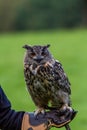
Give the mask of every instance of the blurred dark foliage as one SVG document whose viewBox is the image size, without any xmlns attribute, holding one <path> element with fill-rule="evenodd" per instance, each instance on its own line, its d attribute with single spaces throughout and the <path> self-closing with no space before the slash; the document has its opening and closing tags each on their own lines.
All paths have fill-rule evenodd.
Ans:
<svg viewBox="0 0 87 130">
<path fill-rule="evenodd" d="M 0 0 L 0 31 L 6 31 L 23 30 L 31 30 L 44 29 L 61 28 L 70 28 L 82 26 L 87 26 L 87 0 L 23 0 L 19 1 L 5 0 Z"/>
</svg>

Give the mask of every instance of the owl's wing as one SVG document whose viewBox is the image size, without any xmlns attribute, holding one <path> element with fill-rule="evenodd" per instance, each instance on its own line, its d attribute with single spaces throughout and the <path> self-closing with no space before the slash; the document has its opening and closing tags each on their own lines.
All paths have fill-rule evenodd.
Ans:
<svg viewBox="0 0 87 130">
<path fill-rule="evenodd" d="M 54 73 L 55 77 L 54 75 L 55 79 L 55 80 L 58 85 L 61 89 L 69 94 L 71 94 L 70 84 L 69 80 L 64 71 L 60 62 L 56 61 L 55 60 L 54 69 Z"/>
</svg>

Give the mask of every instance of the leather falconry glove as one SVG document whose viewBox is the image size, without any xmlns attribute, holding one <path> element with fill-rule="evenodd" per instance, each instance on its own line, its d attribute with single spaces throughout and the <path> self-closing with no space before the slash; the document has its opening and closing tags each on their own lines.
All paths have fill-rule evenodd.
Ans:
<svg viewBox="0 0 87 130">
<path fill-rule="evenodd" d="M 57 110 L 53 110 L 46 112 L 44 116 L 42 113 L 41 113 L 37 115 L 39 116 L 35 117 L 34 113 L 25 113 L 23 119 L 22 124 L 22 128 L 20 129 L 25 130 L 48 130 L 52 127 L 56 127 L 59 128 L 64 126 L 71 122 L 74 118 L 77 112 L 73 110 L 71 113 L 69 110 L 67 110 L 64 112 L 60 112 Z"/>
</svg>

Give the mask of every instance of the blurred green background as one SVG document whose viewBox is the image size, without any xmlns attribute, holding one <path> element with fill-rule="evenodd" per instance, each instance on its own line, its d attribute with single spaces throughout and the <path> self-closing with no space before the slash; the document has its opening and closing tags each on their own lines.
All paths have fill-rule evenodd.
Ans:
<svg viewBox="0 0 87 130">
<path fill-rule="evenodd" d="M 6 31 L 23 30 L 38 30 L 45 29 L 62 28 L 69 28 L 78 27 L 87 26 L 87 0 L 20 0 L 16 1 L 10 0 L 0 0 L 0 31 Z"/>
<path fill-rule="evenodd" d="M 87 130 L 87 118 L 86 114 L 87 110 L 87 102 L 86 104 L 87 96 L 87 86 L 86 88 L 87 80 L 87 68 L 86 70 L 87 64 L 87 1 L 85 0 L 41 0 L 29 0 L 13 1 L 9 0 L 5 1 L 6 0 L 0 0 L 0 82 L 6 94 L 10 100 L 12 104 L 12 108 L 16 110 L 35 111 L 35 106 L 32 101 L 27 91 L 24 79 L 23 68 L 23 61 L 25 50 L 21 47 L 25 44 L 35 45 L 36 44 L 42 45 L 51 44 L 50 50 L 54 57 L 59 60 L 62 64 L 70 80 L 71 84 L 72 93 L 71 97 L 72 101 L 72 107 L 78 111 L 76 118 L 70 123 L 72 130 Z M 56 130 L 56 127 L 51 129 Z M 66 128 L 61 128 L 63 130 Z"/>
</svg>

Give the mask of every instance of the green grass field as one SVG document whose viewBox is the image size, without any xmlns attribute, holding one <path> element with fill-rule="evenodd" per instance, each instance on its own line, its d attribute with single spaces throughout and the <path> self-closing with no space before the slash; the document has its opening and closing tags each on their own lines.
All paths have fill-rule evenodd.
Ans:
<svg viewBox="0 0 87 130">
<path fill-rule="evenodd" d="M 23 45 L 28 43 L 28 44 L 32 45 L 37 44 L 41 44 L 41 45 L 50 43 L 51 45 L 50 50 L 54 57 L 59 60 L 62 64 L 70 80 L 71 84 L 72 93 L 71 97 L 72 101 L 72 107 L 77 110 L 78 110 L 78 113 L 75 119 L 70 123 L 72 130 L 86 130 L 87 128 L 87 100 L 87 49 L 87 30 L 85 29 L 77 29 L 73 30 L 50 31 L 28 32 L 15 33 L 5 34 L 0 34 L 0 83 L 2 86 L 6 94 L 10 100 L 12 104 L 12 108 L 18 110 L 34 111 L 35 107 L 27 91 L 26 92 L 26 87 L 24 79 L 23 70 L 23 60 L 25 51 L 22 47 Z M 61 130 L 63 130 L 66 128 L 61 128 Z M 52 129 L 56 130 L 56 127 Z"/>
</svg>

